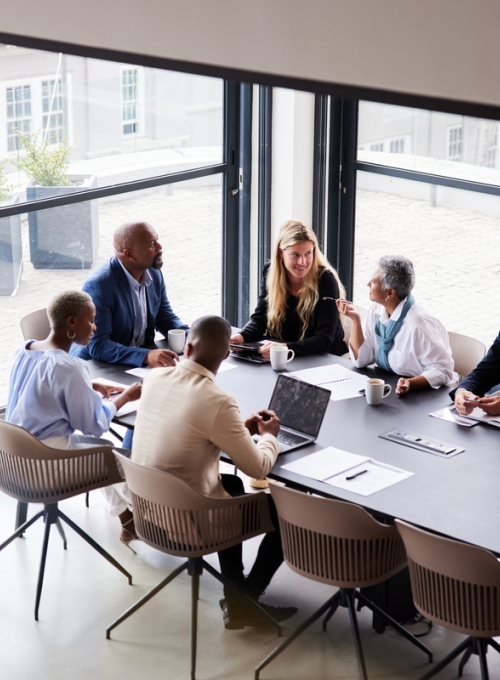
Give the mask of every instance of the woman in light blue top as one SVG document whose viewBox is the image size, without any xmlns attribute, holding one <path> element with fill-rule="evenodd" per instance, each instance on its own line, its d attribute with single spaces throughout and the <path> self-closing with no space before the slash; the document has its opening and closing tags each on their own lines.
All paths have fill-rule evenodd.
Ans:
<svg viewBox="0 0 500 680">
<path fill-rule="evenodd" d="M 51 328 L 49 336 L 43 341 L 28 340 L 16 353 L 10 379 L 9 392 L 5 420 L 26 429 L 48 446 L 59 448 L 75 448 L 83 444 L 89 447 L 90 443 L 74 433 L 78 429 L 82 434 L 98 437 L 109 430 L 110 423 L 117 410 L 126 403 L 140 398 L 141 386 L 138 382 L 125 390 L 119 387 L 111 388 L 92 382 L 86 362 L 67 353 L 73 343 L 86 346 L 95 330 L 94 321 L 96 310 L 91 298 L 88 294 L 78 291 L 69 291 L 56 296 L 46 308 Z M 132 516 L 125 500 L 113 502 L 115 491 L 107 486 L 106 496 L 113 506 L 110 513 L 119 515 L 123 525 L 129 524 Z M 127 541 L 129 529 L 122 529 L 122 539 Z M 110 391 L 118 394 L 110 398 Z"/>
</svg>

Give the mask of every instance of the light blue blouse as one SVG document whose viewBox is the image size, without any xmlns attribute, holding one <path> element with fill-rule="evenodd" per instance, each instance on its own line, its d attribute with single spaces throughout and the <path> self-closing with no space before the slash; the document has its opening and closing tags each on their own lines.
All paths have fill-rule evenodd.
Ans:
<svg viewBox="0 0 500 680">
<path fill-rule="evenodd" d="M 31 350 L 27 349 L 34 340 L 30 340 L 16 351 L 11 375 L 5 420 L 26 429 L 41 440 L 56 436 L 68 436 L 78 430 L 87 435 L 100 436 L 109 430 L 110 423 L 116 412 L 114 404 L 104 400 L 92 387 L 89 369 L 84 361 L 61 350 Z"/>
</svg>

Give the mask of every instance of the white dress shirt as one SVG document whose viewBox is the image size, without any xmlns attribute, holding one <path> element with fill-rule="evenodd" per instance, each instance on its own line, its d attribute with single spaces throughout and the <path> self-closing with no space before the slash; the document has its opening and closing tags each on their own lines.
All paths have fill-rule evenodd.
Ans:
<svg viewBox="0 0 500 680">
<path fill-rule="evenodd" d="M 422 306 L 415 302 L 408 312 L 388 354 L 388 362 L 393 372 L 404 377 L 414 377 L 422 375 L 434 389 L 454 381 L 454 362 L 451 354 L 448 333 L 443 324 Z M 355 367 L 360 368 L 376 362 L 378 345 L 374 330 L 378 314 L 381 321 L 386 326 L 390 319 L 396 321 L 401 314 L 406 298 L 398 306 L 390 318 L 384 307 L 376 303 L 371 304 L 365 317 L 362 322 L 364 341 L 358 352 L 358 356 L 356 360 L 349 345 L 350 356 Z"/>
<path fill-rule="evenodd" d="M 173 367 L 153 369 L 145 379 L 138 409 L 132 448 L 132 458 L 135 462 L 171 472 L 204 494 L 220 497 L 227 497 L 219 477 L 219 460 L 221 449 L 227 453 L 238 468 L 251 477 L 264 478 L 270 471 L 280 450 L 278 439 L 267 433 L 256 444 L 246 429 L 235 398 L 222 390 L 214 381 L 214 374 L 199 364 L 187 359 Z"/>
<path fill-rule="evenodd" d="M 148 312 L 146 294 L 146 287 L 150 285 L 152 281 L 151 275 L 148 270 L 144 271 L 141 277 L 141 281 L 137 282 L 119 260 L 118 261 L 125 273 L 130 287 L 135 314 L 132 346 L 141 347 L 144 345 L 147 325 L 147 314 Z"/>
</svg>

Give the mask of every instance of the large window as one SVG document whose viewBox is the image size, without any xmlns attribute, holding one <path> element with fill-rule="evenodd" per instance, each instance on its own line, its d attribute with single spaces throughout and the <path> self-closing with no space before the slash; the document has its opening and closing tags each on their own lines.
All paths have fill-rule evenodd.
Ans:
<svg viewBox="0 0 500 680">
<path fill-rule="evenodd" d="M 19 148 L 19 139 L 17 131 L 24 133 L 30 133 L 32 120 L 31 91 L 31 86 L 28 84 L 5 87 L 6 120 L 7 119 L 6 133 L 7 151 L 14 151 Z"/>
</svg>

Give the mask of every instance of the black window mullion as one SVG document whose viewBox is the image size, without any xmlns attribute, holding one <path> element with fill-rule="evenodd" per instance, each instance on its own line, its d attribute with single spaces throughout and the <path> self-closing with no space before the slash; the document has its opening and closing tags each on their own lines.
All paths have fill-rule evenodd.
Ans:
<svg viewBox="0 0 500 680">
<path fill-rule="evenodd" d="M 239 176 L 238 209 L 238 297 L 237 324 L 239 328 L 246 323 L 249 317 L 250 275 L 250 236 L 251 186 L 252 152 L 252 113 L 253 85 L 244 83 L 240 85 L 239 147 Z"/>
<path fill-rule="evenodd" d="M 340 186 L 341 164 L 342 132 L 342 111 L 343 107 L 342 100 L 337 98 L 332 98 L 330 102 L 328 163 L 327 204 L 326 245 L 325 251 L 328 259 L 338 270 L 339 264 L 340 209 Z"/>
<path fill-rule="evenodd" d="M 259 89 L 259 152 L 258 185 L 258 257 L 259 275 L 264 266 L 271 256 L 271 203 L 272 181 L 272 87 L 262 85 Z"/>
<path fill-rule="evenodd" d="M 321 249 L 324 250 L 325 240 L 325 211 L 327 160 L 328 113 L 328 95 L 316 94 L 315 99 L 314 128 L 313 180 L 312 223 L 312 228 L 316 235 Z"/>
</svg>

